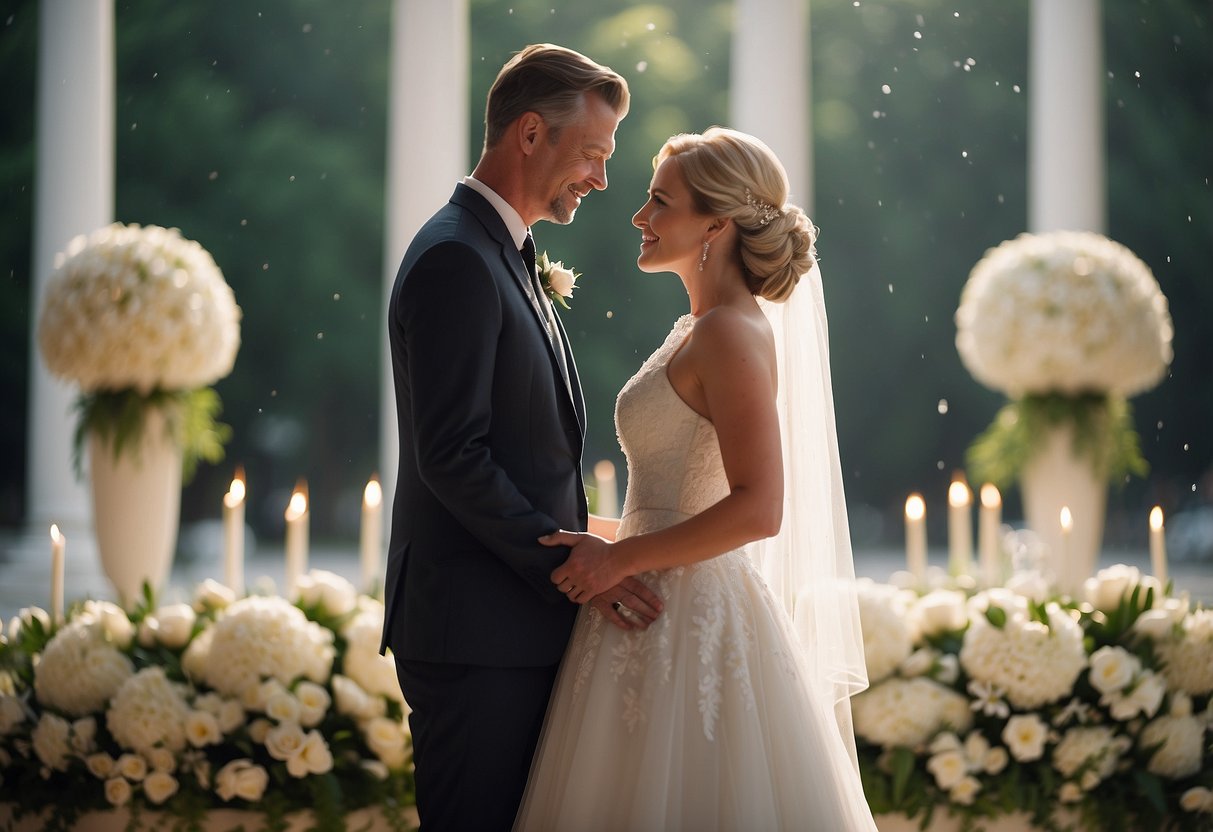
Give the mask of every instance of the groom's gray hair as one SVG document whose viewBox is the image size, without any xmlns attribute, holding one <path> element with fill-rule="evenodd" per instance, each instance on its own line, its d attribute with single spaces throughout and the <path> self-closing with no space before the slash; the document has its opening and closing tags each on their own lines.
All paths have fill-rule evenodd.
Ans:
<svg viewBox="0 0 1213 832">
<path fill-rule="evenodd" d="M 501 139 L 509 125 L 526 112 L 538 112 L 556 134 L 573 121 L 581 107 L 583 94 L 594 91 L 622 117 L 628 112 L 630 94 L 626 80 L 613 70 L 594 61 L 576 51 L 552 44 L 543 43 L 528 46 L 510 59 L 500 71 L 488 95 L 485 119 L 485 149 L 491 148 Z"/>
</svg>

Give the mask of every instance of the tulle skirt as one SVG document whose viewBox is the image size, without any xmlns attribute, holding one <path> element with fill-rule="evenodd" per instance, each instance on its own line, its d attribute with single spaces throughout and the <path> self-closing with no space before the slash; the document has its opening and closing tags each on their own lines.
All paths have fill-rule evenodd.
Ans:
<svg viewBox="0 0 1213 832">
<path fill-rule="evenodd" d="M 805 678 L 799 645 L 793 627 L 742 549 L 693 566 L 639 576 L 666 602 L 662 616 L 646 631 L 620 631 L 587 605 L 580 614 L 556 684 L 515 829 L 560 832 L 673 831 L 876 830 L 856 770 L 842 738 L 832 703 L 819 701 Z"/>
</svg>

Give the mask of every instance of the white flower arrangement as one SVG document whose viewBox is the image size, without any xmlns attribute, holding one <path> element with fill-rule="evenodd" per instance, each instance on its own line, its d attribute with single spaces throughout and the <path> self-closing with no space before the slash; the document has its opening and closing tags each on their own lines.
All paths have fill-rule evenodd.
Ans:
<svg viewBox="0 0 1213 832">
<path fill-rule="evenodd" d="M 871 687 L 851 700 L 865 793 L 876 815 L 898 812 L 925 824 L 937 810 L 956 816 L 967 830 L 1006 813 L 1025 811 L 1038 829 L 1058 830 L 1062 810 L 1073 832 L 1119 829 L 1207 830 L 1213 826 L 1213 611 L 1191 608 L 1186 599 L 1164 597 L 1156 580 L 1124 566 L 1102 571 L 1088 582 L 1082 600 L 1056 595 L 1038 601 L 1002 587 L 979 592 L 943 587 L 915 599 L 892 587 L 863 587 L 860 612 L 866 634 L 900 632 L 887 616 L 894 609 L 906 618 L 901 630 L 910 634 L 909 656 L 887 675 L 888 657 L 877 651 Z M 957 596 L 964 597 L 965 617 L 956 617 Z M 1009 582 L 1031 588 L 1033 581 Z"/>
<path fill-rule="evenodd" d="M 1156 385 L 1164 376 L 1172 358 L 1173 327 L 1166 300 L 1149 268 L 1127 248 L 1097 233 L 1060 231 L 1021 235 L 987 251 L 970 273 L 955 314 L 957 349 L 964 365 L 979 382 L 1013 399 L 970 451 L 970 465 L 979 480 L 1006 485 L 1014 480 L 1040 437 L 1040 427 L 1067 421 L 1079 423 L 1083 433 L 1092 436 L 1087 448 L 1098 471 L 1112 479 L 1145 470 L 1125 400 Z"/>
<path fill-rule="evenodd" d="M 294 605 L 271 595 L 235 599 L 211 581 L 199 587 L 193 605 L 156 606 L 149 594 L 133 611 L 95 602 L 73 606 L 62 626 L 54 627 L 41 609 L 23 610 L 0 640 L 0 737 L 0 783 L 16 806 L 14 821 L 31 812 L 64 829 L 86 811 L 130 805 L 135 821 L 141 808 L 166 812 L 190 825 L 212 808 L 240 808 L 262 812 L 270 829 L 301 807 L 313 811 L 318 829 L 342 828 L 345 814 L 373 805 L 395 829 L 408 829 L 408 808 L 414 804 L 407 708 L 395 682 L 386 690 L 391 659 L 377 654 L 383 605 L 332 573 L 313 571 L 303 583 L 328 589 Z"/>
<path fill-rule="evenodd" d="M 232 371 L 240 340 L 240 309 L 212 256 L 197 242 L 183 238 L 177 229 L 116 223 L 77 237 L 56 257 L 56 270 L 48 285 L 36 336 L 49 372 L 79 385 L 82 430 L 96 430 L 111 441 L 116 455 L 141 432 L 143 411 L 152 406 L 165 408 L 175 437 L 185 450 L 187 477 L 197 459 L 216 460 L 229 433 L 212 421 L 219 409 L 218 398 L 208 386 Z"/>
</svg>

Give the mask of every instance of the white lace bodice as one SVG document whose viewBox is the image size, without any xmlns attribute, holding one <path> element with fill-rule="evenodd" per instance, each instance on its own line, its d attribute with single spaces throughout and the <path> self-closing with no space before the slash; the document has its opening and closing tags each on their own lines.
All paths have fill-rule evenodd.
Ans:
<svg viewBox="0 0 1213 832">
<path fill-rule="evenodd" d="M 669 361 L 685 343 L 693 327 L 694 317 L 688 313 L 678 320 L 664 342 L 646 361 L 618 395 L 615 415 L 618 438 L 628 462 L 628 484 L 622 515 L 621 537 L 661 528 L 702 511 L 726 496 L 729 491 L 714 425 L 685 404 L 670 384 L 667 373 Z"/>
</svg>

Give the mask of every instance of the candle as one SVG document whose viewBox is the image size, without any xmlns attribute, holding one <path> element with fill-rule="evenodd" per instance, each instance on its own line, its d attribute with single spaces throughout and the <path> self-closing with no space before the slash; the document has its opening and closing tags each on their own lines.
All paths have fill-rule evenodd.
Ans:
<svg viewBox="0 0 1213 832">
<path fill-rule="evenodd" d="M 64 604 L 64 568 L 66 539 L 61 533 L 57 525 L 52 524 L 50 528 L 51 548 L 51 616 L 54 627 L 63 622 Z"/>
<path fill-rule="evenodd" d="M 907 498 L 905 508 L 906 547 L 907 569 L 920 584 L 925 580 L 927 561 L 925 515 L 925 501 L 920 494 L 914 493 Z"/>
<path fill-rule="evenodd" d="M 1160 506 L 1154 506 L 1151 511 L 1149 517 L 1149 544 L 1152 569 L 1154 575 L 1164 588 L 1167 583 L 1167 567 L 1163 511 Z"/>
<path fill-rule="evenodd" d="M 285 545 L 285 576 L 284 597 L 293 601 L 298 580 L 306 572 L 309 525 L 308 503 L 306 493 L 306 484 L 301 482 L 296 488 L 291 497 L 285 513 L 286 526 Z"/>
<path fill-rule="evenodd" d="M 1000 492 L 992 483 L 985 483 L 980 490 L 980 504 L 978 538 L 979 560 L 982 578 L 986 586 L 994 586 L 1002 580 L 1000 542 L 1002 505 Z"/>
<path fill-rule="evenodd" d="M 971 511 L 972 501 L 972 492 L 963 481 L 957 480 L 951 483 L 948 493 L 949 512 L 948 517 L 949 551 L 949 573 L 954 576 L 967 575 L 971 570 L 973 550 Z"/>
<path fill-rule="evenodd" d="M 1069 558 L 1070 544 L 1070 539 L 1073 523 L 1072 514 L 1068 506 L 1063 506 L 1060 511 L 1059 519 L 1061 528 L 1061 549 L 1059 562 L 1061 563 L 1063 568 L 1067 568 Z"/>
<path fill-rule="evenodd" d="M 595 464 L 593 471 L 596 483 L 597 495 L 596 513 L 601 516 L 611 518 L 617 517 L 619 512 L 616 479 L 615 466 L 608 460 L 602 460 Z"/>
<path fill-rule="evenodd" d="M 244 595 L 244 576 L 243 571 L 245 511 L 245 497 L 246 491 L 243 470 L 238 468 L 228 491 L 223 498 L 224 568 L 224 582 L 238 597 Z"/>
<path fill-rule="evenodd" d="M 380 552 L 382 533 L 382 489 L 376 477 L 372 477 L 365 486 L 361 520 L 360 554 L 363 586 L 370 592 L 377 582 L 380 565 Z"/>
</svg>

